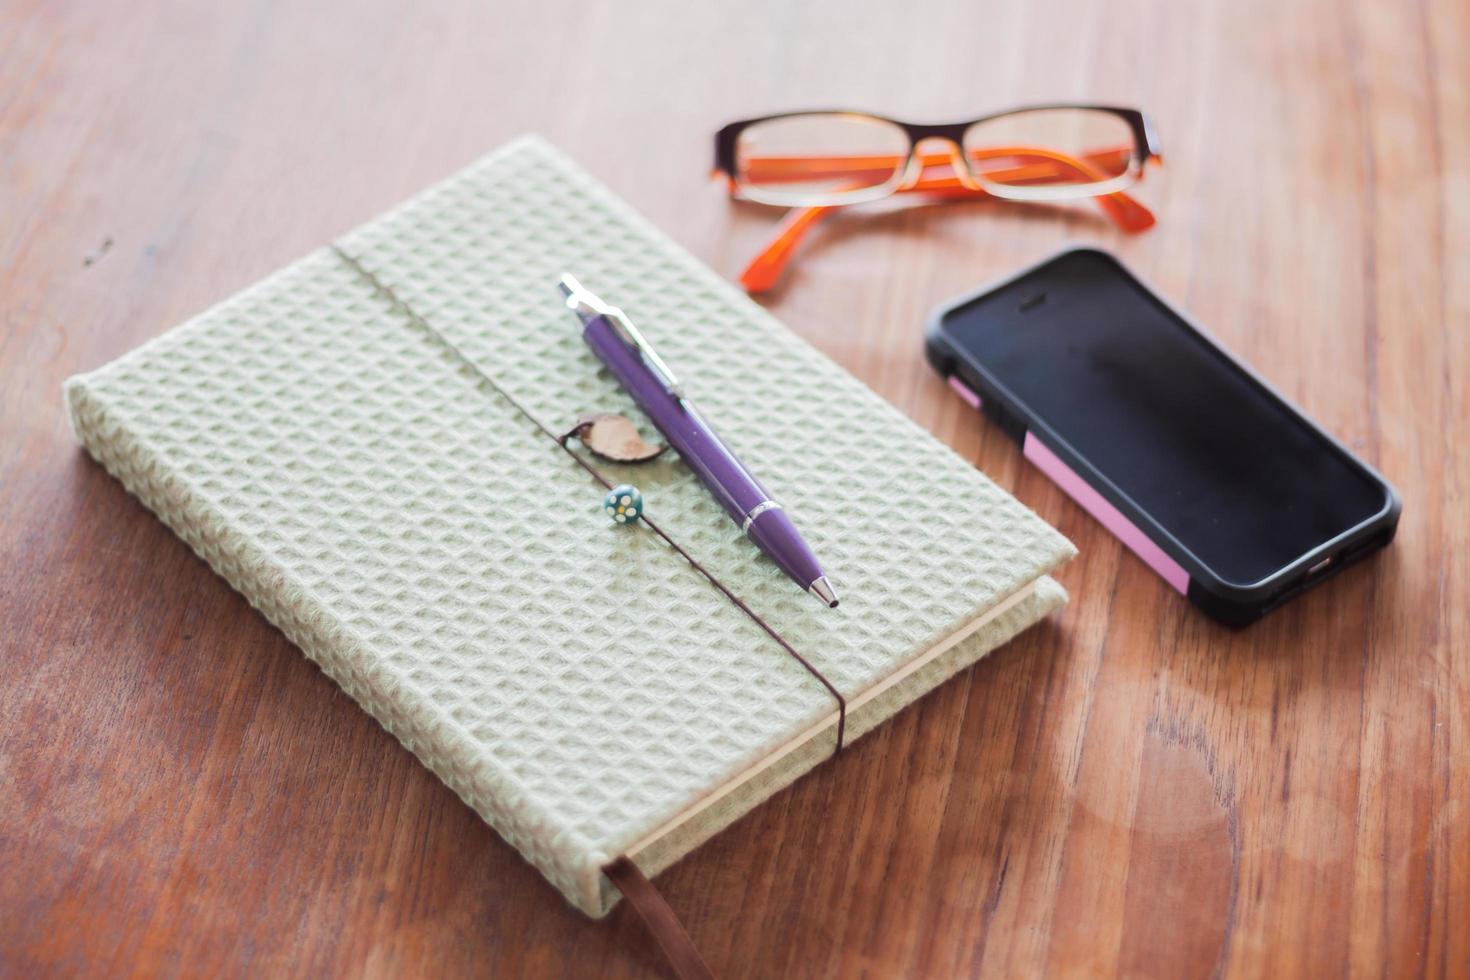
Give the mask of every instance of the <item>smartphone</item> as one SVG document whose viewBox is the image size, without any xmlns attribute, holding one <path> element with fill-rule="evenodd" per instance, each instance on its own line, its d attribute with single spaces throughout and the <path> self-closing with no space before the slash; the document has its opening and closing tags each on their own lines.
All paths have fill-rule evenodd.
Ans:
<svg viewBox="0 0 1470 980">
<path fill-rule="evenodd" d="M 1023 454 L 1177 590 L 1218 621 L 1242 626 L 1393 539 L 1402 504 L 1395 489 L 1102 250 L 1074 248 L 937 309 L 927 325 L 928 360 L 968 404 L 985 413 L 1022 446 Z"/>
</svg>

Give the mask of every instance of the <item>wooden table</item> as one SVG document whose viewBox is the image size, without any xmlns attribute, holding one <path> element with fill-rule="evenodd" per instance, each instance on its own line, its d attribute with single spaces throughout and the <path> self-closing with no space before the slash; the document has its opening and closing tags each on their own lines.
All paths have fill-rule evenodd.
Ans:
<svg viewBox="0 0 1470 980">
<path fill-rule="evenodd" d="M 0 973 L 649 975 L 663 967 L 629 909 L 589 922 L 76 447 L 66 428 L 59 387 L 523 131 L 541 130 L 716 270 L 733 277 L 776 222 L 768 209 L 732 206 L 707 178 L 712 130 L 728 119 L 789 106 L 835 103 L 933 119 L 1054 96 L 1137 103 L 1157 118 L 1168 165 L 1140 189 L 1161 220 L 1152 232 L 1126 239 L 1089 209 L 976 204 L 847 215 L 818 230 L 769 304 L 777 315 L 1062 529 L 1082 551 L 1060 576 L 1074 598 L 1065 612 L 957 678 L 661 876 L 659 883 L 716 969 L 730 977 L 784 976 L 1466 974 L 1470 969 L 1470 425 L 1470 6 L 1459 0 L 1172 3 L 854 4 L 292 3 L 118 3 L 9 0 L 0 7 L 0 873 Z M 931 305 L 1052 250 L 1071 238 L 1111 247 L 1400 487 L 1406 507 L 1392 548 L 1241 633 L 1215 627 L 1169 590 L 949 393 L 922 361 L 919 324 Z"/>
</svg>

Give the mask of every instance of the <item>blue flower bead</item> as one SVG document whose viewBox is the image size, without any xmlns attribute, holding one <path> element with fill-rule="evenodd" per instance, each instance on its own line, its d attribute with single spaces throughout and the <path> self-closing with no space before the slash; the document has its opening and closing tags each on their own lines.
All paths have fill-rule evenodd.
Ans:
<svg viewBox="0 0 1470 980">
<path fill-rule="evenodd" d="M 635 523 L 641 515 L 643 510 L 643 497 L 637 488 L 628 484 L 622 484 L 613 488 L 604 499 L 604 512 L 616 523 L 620 525 Z"/>
</svg>

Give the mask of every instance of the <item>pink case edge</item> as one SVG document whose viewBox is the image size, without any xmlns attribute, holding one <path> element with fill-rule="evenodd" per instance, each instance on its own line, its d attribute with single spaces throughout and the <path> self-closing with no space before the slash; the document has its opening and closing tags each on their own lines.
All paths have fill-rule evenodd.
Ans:
<svg viewBox="0 0 1470 980">
<path fill-rule="evenodd" d="M 1170 557 L 1140 529 L 1062 460 L 1028 429 L 1024 434 L 1022 454 L 1080 506 L 1099 522 L 1179 593 L 1187 596 L 1190 577 L 1188 572 Z M 947 379 L 950 386 L 963 401 L 979 411 L 982 404 L 980 396 L 954 374 Z"/>
</svg>

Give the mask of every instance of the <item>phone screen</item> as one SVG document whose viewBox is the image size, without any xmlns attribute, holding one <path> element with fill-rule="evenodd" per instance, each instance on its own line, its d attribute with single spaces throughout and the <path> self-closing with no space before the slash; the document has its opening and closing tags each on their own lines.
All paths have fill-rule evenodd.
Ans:
<svg viewBox="0 0 1470 980">
<path fill-rule="evenodd" d="M 1161 303 L 1109 256 L 1093 251 L 1073 251 L 1013 282 L 951 311 L 944 319 L 945 332 L 1028 417 L 1042 422 L 1227 583 L 1246 586 L 1263 580 L 1316 547 L 1378 514 L 1388 503 L 1382 484 Z"/>
</svg>

